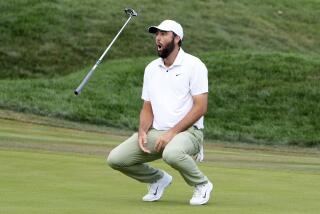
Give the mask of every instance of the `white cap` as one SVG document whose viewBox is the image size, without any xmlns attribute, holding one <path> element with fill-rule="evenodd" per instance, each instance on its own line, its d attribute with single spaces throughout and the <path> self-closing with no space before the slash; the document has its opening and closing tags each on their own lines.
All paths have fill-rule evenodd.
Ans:
<svg viewBox="0 0 320 214">
<path fill-rule="evenodd" d="M 171 31 L 178 35 L 182 41 L 183 37 L 183 29 L 181 25 L 175 21 L 171 20 L 165 20 L 162 22 L 157 26 L 153 26 L 149 27 L 149 33 L 155 33 L 158 31 L 156 30 L 167 31 Z"/>
</svg>

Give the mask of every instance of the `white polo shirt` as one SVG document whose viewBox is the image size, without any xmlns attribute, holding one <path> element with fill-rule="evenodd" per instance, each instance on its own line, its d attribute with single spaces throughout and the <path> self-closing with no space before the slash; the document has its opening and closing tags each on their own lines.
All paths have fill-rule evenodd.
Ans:
<svg viewBox="0 0 320 214">
<path fill-rule="evenodd" d="M 167 130 L 171 128 L 184 118 L 186 114 L 190 111 L 193 105 L 193 101 L 192 96 L 208 92 L 208 72 L 206 67 L 198 58 L 186 53 L 181 48 L 173 64 L 168 69 L 164 64 L 163 59 L 159 58 L 149 63 L 145 69 L 142 96 L 143 100 L 151 102 L 154 117 L 153 124 L 153 128 L 160 130 Z M 201 117 L 194 125 L 200 129 L 204 128 L 203 117 Z"/>
</svg>

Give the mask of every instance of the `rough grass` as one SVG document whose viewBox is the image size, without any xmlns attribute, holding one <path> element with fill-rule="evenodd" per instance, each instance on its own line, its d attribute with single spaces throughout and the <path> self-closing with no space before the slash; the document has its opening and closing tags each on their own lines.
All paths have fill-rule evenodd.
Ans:
<svg viewBox="0 0 320 214">
<path fill-rule="evenodd" d="M 319 42 L 320 28 L 318 20 L 320 7 L 317 0 L 280 0 L 265 0 L 223 1 L 207 0 L 176 2 L 165 0 L 154 2 L 143 0 L 126 1 L 94 0 L 89 1 L 61 0 L 50 1 L 28 0 L 21 1 L 0 1 L 0 80 L 0 94 L 0 108 L 44 115 L 132 130 L 137 128 L 139 111 L 141 106 L 140 99 L 143 69 L 152 58 L 144 57 L 154 54 L 154 41 L 152 35 L 146 32 L 146 27 L 168 18 L 175 19 L 183 24 L 185 32 L 183 47 L 186 51 L 199 56 L 209 66 L 210 92 L 209 110 L 206 121 L 206 138 L 256 143 L 298 145 L 314 147 L 319 145 L 320 140 L 319 109 Z M 140 15 L 131 22 L 117 41 L 107 57 L 120 60 L 110 60 L 99 68 L 81 96 L 75 98 L 72 93 L 88 70 L 94 63 L 126 20 L 122 9 L 126 7 L 133 7 Z"/>
<path fill-rule="evenodd" d="M 205 136 L 208 138 L 255 143 L 318 146 L 320 142 L 319 104 L 320 95 L 319 80 L 320 63 L 318 59 L 294 54 L 270 53 L 271 54 L 238 52 L 230 53 L 219 53 L 204 54 L 199 57 L 207 64 L 209 71 L 209 108 L 206 118 Z M 0 81 L 0 107 L 25 112 L 29 112 L 47 116 L 64 118 L 75 121 L 81 121 L 132 130 L 137 129 L 139 113 L 142 103 L 140 98 L 144 67 L 152 58 L 138 58 L 134 59 L 111 60 L 107 63 L 100 66 L 80 96 L 76 96 L 72 93 L 88 70 L 58 78 L 51 79 L 5 80 Z"/>
<path fill-rule="evenodd" d="M 62 0 L 47 1 L 31 0 L 0 1 L 0 43 L 0 78 L 33 77 L 64 75 L 94 63 L 121 27 L 126 19 L 123 9 L 127 7 L 132 7 L 139 12 L 139 16 L 130 23 L 113 47 L 109 53 L 108 58 L 147 56 L 153 54 L 153 39 L 146 31 L 148 26 L 157 24 L 164 19 L 175 19 L 183 24 L 185 32 L 184 48 L 193 53 L 200 53 L 210 51 L 241 50 L 250 50 L 261 52 L 278 51 L 300 53 L 310 55 L 318 55 L 320 51 L 320 28 L 318 19 L 320 7 L 317 0 L 279 0 L 250 0 L 240 1 L 232 0 L 226 1 L 206 0 L 196 1 L 190 0 L 181 2 L 166 0 L 157 1 L 139 0 L 120 0 L 116 1 L 108 0 L 92 0 L 88 1 Z"/>
<path fill-rule="evenodd" d="M 266 147 L 262 150 L 257 147 L 227 148 L 222 144 L 206 145 L 205 152 L 205 162 L 199 165 L 200 169 L 215 183 L 215 189 L 209 204 L 201 207 L 189 207 L 188 202 L 192 194 L 192 188 L 187 186 L 178 173 L 160 160 L 151 164 L 167 171 L 175 177 L 173 183 L 167 190 L 162 200 L 155 203 L 142 203 L 141 198 L 146 191 L 146 185 L 134 181 L 108 167 L 105 162 L 105 154 L 113 147 L 122 141 L 123 136 L 118 136 L 103 134 L 100 128 L 95 131 L 96 127 L 91 127 L 89 132 L 87 127 L 80 124 L 76 125 L 77 129 L 52 126 L 54 122 L 50 120 L 50 125 L 45 123 L 46 119 L 33 118 L 30 124 L 25 114 L 22 121 L 17 117 L 10 117 L 8 112 L 5 119 L 1 119 L 0 134 L 0 160 L 1 164 L 0 171 L 0 212 L 8 214 L 24 213 L 28 214 L 47 213 L 133 213 L 180 213 L 187 214 L 196 212 L 207 213 L 238 213 L 251 214 L 273 213 L 277 214 L 287 213 L 296 214 L 300 213 L 315 214 L 319 211 L 320 166 L 319 151 L 293 148 L 276 148 Z M 58 125 L 63 124 L 68 127 L 69 122 L 56 121 Z"/>
</svg>

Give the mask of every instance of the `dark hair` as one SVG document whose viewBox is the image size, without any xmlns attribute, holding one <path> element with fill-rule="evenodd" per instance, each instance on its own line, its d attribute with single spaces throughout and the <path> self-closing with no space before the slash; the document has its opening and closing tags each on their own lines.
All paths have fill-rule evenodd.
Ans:
<svg viewBox="0 0 320 214">
<path fill-rule="evenodd" d="M 178 44 L 179 46 L 180 48 L 182 44 L 182 42 L 181 38 Z M 179 36 L 177 34 L 173 32 L 174 37 Z"/>
</svg>

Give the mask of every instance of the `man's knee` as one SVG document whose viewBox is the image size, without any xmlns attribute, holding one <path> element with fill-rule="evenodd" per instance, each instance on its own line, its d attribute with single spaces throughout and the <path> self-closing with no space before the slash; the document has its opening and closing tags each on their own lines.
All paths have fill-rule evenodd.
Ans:
<svg viewBox="0 0 320 214">
<path fill-rule="evenodd" d="M 132 151 L 130 150 L 134 149 L 131 145 L 135 143 L 137 141 L 138 137 L 137 133 L 134 134 L 124 142 L 119 145 L 112 150 L 111 151 L 108 156 L 107 155 L 106 161 L 109 166 L 114 169 L 119 169 L 123 167 L 130 166 L 132 165 L 132 163 L 131 159 L 128 154 L 130 154 L 132 155 L 130 152 L 128 153 L 127 150 Z"/>
<path fill-rule="evenodd" d="M 183 157 L 183 155 L 180 150 L 168 148 L 166 147 L 163 152 L 162 157 L 165 162 L 170 165 L 176 165 Z"/>
<path fill-rule="evenodd" d="M 119 157 L 113 149 L 109 154 L 106 159 L 107 163 L 110 167 L 114 169 L 118 169 L 121 168 L 121 164 L 122 165 L 120 160 Z"/>
</svg>

